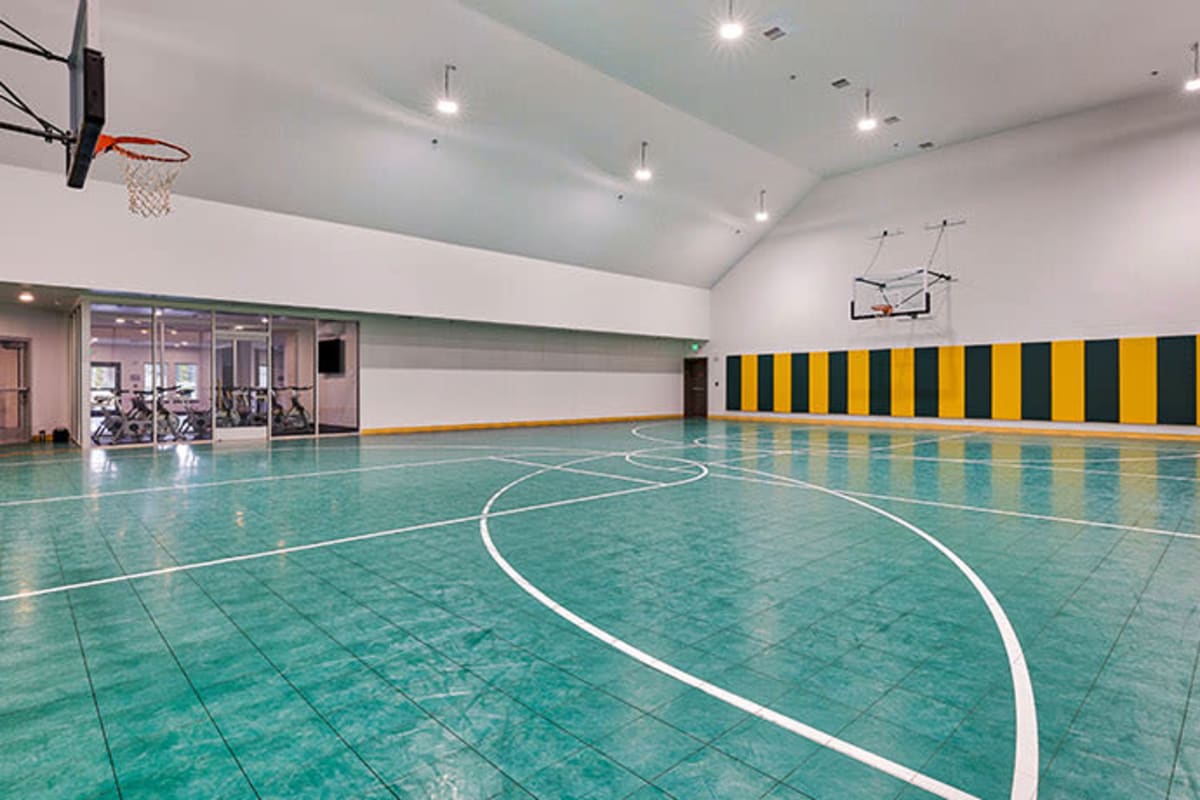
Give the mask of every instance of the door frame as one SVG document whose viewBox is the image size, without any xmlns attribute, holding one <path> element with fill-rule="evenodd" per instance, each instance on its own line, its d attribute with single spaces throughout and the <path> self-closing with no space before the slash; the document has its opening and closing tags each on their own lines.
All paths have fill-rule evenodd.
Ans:
<svg viewBox="0 0 1200 800">
<path fill-rule="evenodd" d="M 32 373 L 32 341 L 29 337 L 6 336 L 0 336 L 0 343 L 12 342 L 22 346 L 23 354 L 18 357 L 18 385 L 17 389 L 19 422 L 14 438 L 0 438 L 0 444 L 29 443 L 32 439 Z M 19 406 L 23 395 L 24 407 Z"/>
<path fill-rule="evenodd" d="M 686 357 L 684 361 L 683 381 L 684 401 L 683 413 L 685 418 L 708 418 L 708 357 Z M 693 388 L 689 383 L 689 366 L 696 363 L 700 366 L 703 373 L 701 384 L 701 397 L 699 401 L 702 414 L 689 414 L 691 396 Z"/>
</svg>

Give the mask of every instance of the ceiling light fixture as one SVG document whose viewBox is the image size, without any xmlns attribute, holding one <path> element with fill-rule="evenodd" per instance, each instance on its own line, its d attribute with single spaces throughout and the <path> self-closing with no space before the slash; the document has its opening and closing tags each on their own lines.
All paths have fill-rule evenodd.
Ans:
<svg viewBox="0 0 1200 800">
<path fill-rule="evenodd" d="M 126 320 L 127 319 L 119 317 L 115 319 L 115 324 L 121 325 L 126 324 Z"/>
<path fill-rule="evenodd" d="M 769 213 L 766 209 L 765 204 L 766 189 L 760 191 L 759 202 L 759 207 L 755 217 L 756 221 L 762 223 L 769 221 L 770 217 Z"/>
<path fill-rule="evenodd" d="M 859 120 L 857 127 L 860 132 L 870 132 L 875 130 L 878 125 L 878 121 L 871 115 L 871 98 L 872 92 L 869 88 L 865 90 L 865 113 L 862 119 Z"/>
<path fill-rule="evenodd" d="M 733 0 L 729 0 L 728 11 L 728 15 L 725 21 L 720 25 L 719 34 L 722 39 L 729 41 L 740 39 L 744 35 L 745 29 L 743 24 L 737 20 L 734 14 Z"/>
<path fill-rule="evenodd" d="M 457 70 L 456 66 L 452 64 L 446 64 L 444 70 L 444 91 L 443 96 L 437 101 L 437 110 L 444 115 L 450 116 L 457 115 L 459 111 L 459 103 L 453 99 L 451 94 L 450 77 L 451 72 Z"/>
<path fill-rule="evenodd" d="M 17 298 L 20 302 L 25 303 L 31 303 L 35 301 L 35 296 L 29 291 L 23 291 L 18 294 Z"/>
<path fill-rule="evenodd" d="M 641 151 L 640 166 L 635 172 L 635 179 L 641 182 L 648 182 L 653 178 L 653 174 L 652 170 L 648 168 L 646 159 L 648 142 L 644 141 L 641 144 Z"/>
<path fill-rule="evenodd" d="M 1193 73 L 1191 78 L 1185 84 L 1185 90 L 1189 92 L 1200 92 L 1200 42 L 1194 42 L 1191 46 L 1193 58 Z"/>
</svg>

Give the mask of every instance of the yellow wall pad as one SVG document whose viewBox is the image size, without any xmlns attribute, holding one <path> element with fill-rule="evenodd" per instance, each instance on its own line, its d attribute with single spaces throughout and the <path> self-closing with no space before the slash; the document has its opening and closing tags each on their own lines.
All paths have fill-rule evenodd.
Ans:
<svg viewBox="0 0 1200 800">
<path fill-rule="evenodd" d="M 817 414 L 828 413 L 829 403 L 829 352 L 814 352 L 809 357 L 810 387 L 809 412 Z"/>
<path fill-rule="evenodd" d="M 828 428 L 861 427 L 884 429 L 923 430 L 935 431 L 1035 435 L 1040 436 L 1062 436 L 1091 438 L 1134 439 L 1200 443 L 1200 430 L 1195 434 L 1173 434 L 1130 431 L 1065 429 L 1049 428 L 1030 428 L 1018 426 L 988 426 L 938 423 L 900 422 L 849 419 L 838 416 L 819 417 L 769 417 L 750 415 L 715 414 L 707 417 L 713 421 L 770 423 L 819 426 Z"/>
<path fill-rule="evenodd" d="M 774 394 L 773 411 L 786 413 L 792 411 L 792 357 L 790 353 L 773 354 L 773 380 Z"/>
<path fill-rule="evenodd" d="M 592 418 L 479 423 L 364 429 L 361 434 L 366 436 L 411 434 L 416 433 L 462 431 L 534 427 L 569 426 L 576 425 L 639 422 L 683 419 L 681 414 L 656 415 Z"/>
<path fill-rule="evenodd" d="M 1020 420 L 1022 416 L 1022 363 L 1021 358 L 1022 346 L 1018 343 L 1012 344 L 997 344 L 992 346 L 992 418 L 1004 420 Z"/>
<path fill-rule="evenodd" d="M 1085 406 L 1084 399 L 1084 342 L 1076 340 L 1051 342 L 1051 362 L 1052 420 L 1066 422 L 1083 422 Z"/>
<path fill-rule="evenodd" d="M 939 388 L 938 397 L 939 409 L 938 416 L 944 418 L 962 418 L 966 417 L 965 408 L 965 346 L 939 346 L 939 367 L 938 376 Z"/>
<path fill-rule="evenodd" d="M 900 348 L 891 350 L 891 415 L 901 417 L 910 417 L 915 415 L 915 352 L 913 348 Z"/>
<path fill-rule="evenodd" d="M 1146 337 L 1142 338 L 1122 338 L 1119 342 L 1119 403 L 1120 423 L 1152 424 L 1157 423 L 1157 338 Z"/>
<path fill-rule="evenodd" d="M 763 411 L 770 407 L 771 398 L 762 398 L 760 403 L 758 396 L 758 357 L 754 355 L 746 355 L 741 358 L 741 409 L 747 411 Z"/>
</svg>

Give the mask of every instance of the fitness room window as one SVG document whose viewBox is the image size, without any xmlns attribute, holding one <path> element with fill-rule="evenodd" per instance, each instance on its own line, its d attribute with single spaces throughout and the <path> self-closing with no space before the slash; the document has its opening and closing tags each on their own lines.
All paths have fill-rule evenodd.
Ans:
<svg viewBox="0 0 1200 800">
<path fill-rule="evenodd" d="M 257 440 L 266 438 L 271 407 L 269 377 L 269 317 L 218 312 L 215 317 L 215 373 L 216 393 L 215 420 L 218 440 Z"/>
<path fill-rule="evenodd" d="M 318 323 L 317 350 L 318 390 L 317 395 L 318 412 L 317 419 L 319 432 L 323 434 L 350 433 L 359 431 L 359 380 L 358 375 L 359 327 L 358 322 L 323 320 Z"/>
<path fill-rule="evenodd" d="M 152 442 L 154 434 L 152 403 L 153 387 L 145 384 L 146 373 L 145 364 L 153 362 L 152 343 L 152 309 L 148 307 L 94 304 L 92 308 L 88 357 L 92 379 L 91 408 L 89 423 L 91 440 L 98 445 L 126 445 Z"/>
<path fill-rule="evenodd" d="M 156 379 L 160 423 L 158 440 L 178 442 L 205 441 L 212 439 L 212 339 L 213 313 L 205 310 L 162 308 L 156 312 L 156 345 L 158 349 Z"/>
<path fill-rule="evenodd" d="M 276 316 L 271 319 L 272 367 L 272 416 L 271 433 L 272 437 L 310 435 L 316 433 L 315 407 L 315 381 L 316 319 Z"/>
</svg>

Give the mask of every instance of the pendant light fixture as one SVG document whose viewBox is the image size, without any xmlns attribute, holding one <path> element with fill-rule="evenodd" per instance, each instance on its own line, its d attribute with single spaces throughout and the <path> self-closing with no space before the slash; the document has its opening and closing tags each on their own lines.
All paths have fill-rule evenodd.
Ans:
<svg viewBox="0 0 1200 800">
<path fill-rule="evenodd" d="M 765 206 L 766 189 L 760 191 L 759 200 L 759 206 L 755 218 L 757 222 L 762 223 L 769 221 L 770 215 Z"/>
<path fill-rule="evenodd" d="M 725 20 L 721 24 L 719 28 L 719 34 L 722 39 L 728 41 L 732 41 L 740 39 L 744 34 L 745 30 L 744 25 L 735 17 L 733 0 L 729 0 L 728 7 L 728 14 Z"/>
<path fill-rule="evenodd" d="M 871 108 L 871 100 L 872 92 L 869 88 L 865 90 L 865 111 L 864 115 L 859 121 L 857 127 L 860 132 L 870 132 L 875 130 L 878 125 L 877 119 L 872 115 Z"/>
<path fill-rule="evenodd" d="M 1189 92 L 1200 92 L 1200 42 L 1194 42 L 1191 46 L 1193 58 L 1193 69 L 1192 76 L 1185 84 L 1185 90 Z"/>
<path fill-rule="evenodd" d="M 449 116 L 457 115 L 459 111 L 459 105 L 457 101 L 453 99 L 451 92 L 450 79 L 451 72 L 456 71 L 456 66 L 452 64 L 446 64 L 444 71 L 444 91 L 442 96 L 437 102 L 437 109 L 441 114 Z"/>
<path fill-rule="evenodd" d="M 647 156 L 648 142 L 644 141 L 641 144 L 641 149 L 640 166 L 635 172 L 634 177 L 640 182 L 649 182 L 653 177 L 653 171 L 647 167 Z"/>
</svg>

